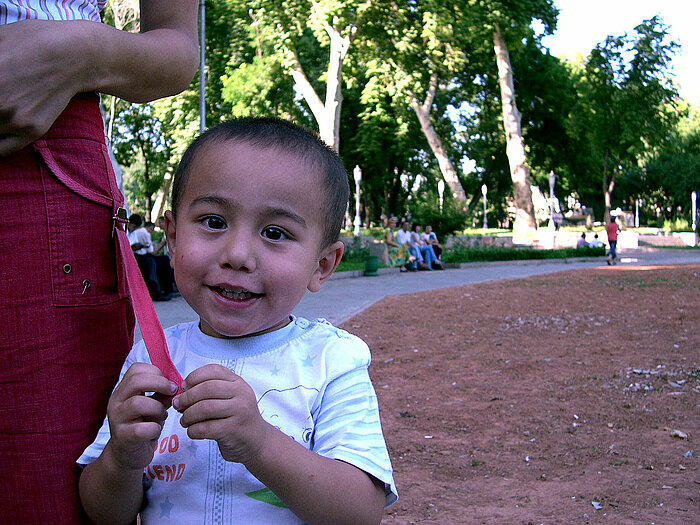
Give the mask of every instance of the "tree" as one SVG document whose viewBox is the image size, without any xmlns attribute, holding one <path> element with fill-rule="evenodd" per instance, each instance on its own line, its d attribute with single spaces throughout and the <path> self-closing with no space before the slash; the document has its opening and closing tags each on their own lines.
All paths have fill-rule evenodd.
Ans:
<svg viewBox="0 0 700 525">
<path fill-rule="evenodd" d="M 680 215 L 691 222 L 690 211 L 690 196 L 693 191 L 700 194 L 700 107 L 690 108 L 688 117 L 681 119 L 671 133 L 668 140 L 650 156 L 643 171 L 643 185 L 638 195 L 648 203 L 652 203 L 665 219 L 670 220 L 676 218 Z"/>
<path fill-rule="evenodd" d="M 438 164 L 442 176 L 455 199 L 465 205 L 467 199 L 454 163 L 450 156 L 451 148 L 443 139 L 443 134 L 450 136 L 454 133 L 451 123 L 439 122 L 447 110 L 446 103 L 439 107 L 440 92 L 456 92 L 460 89 L 453 81 L 457 75 L 465 70 L 466 58 L 465 48 L 470 33 L 465 23 L 466 18 L 455 3 L 436 1 L 415 2 L 410 0 L 405 2 L 375 3 L 368 19 L 363 52 L 366 62 L 368 76 L 375 76 L 388 85 L 392 95 L 411 108 L 419 122 L 429 148 Z M 447 88 L 449 84 L 453 84 L 452 89 Z"/>
<path fill-rule="evenodd" d="M 153 205 L 153 195 L 162 187 L 168 158 L 168 152 L 160 126 L 160 121 L 154 116 L 151 105 L 132 104 L 120 113 L 119 135 L 114 143 L 115 155 L 120 165 L 125 167 L 125 187 L 127 194 L 131 194 L 132 200 L 139 200 L 143 202 L 141 208 L 145 215 L 146 220 L 150 220 L 151 212 Z"/>
<path fill-rule="evenodd" d="M 525 145 L 522 134 L 521 115 L 516 103 L 512 66 L 510 60 L 509 44 L 519 46 L 523 38 L 532 32 L 530 25 L 534 19 L 540 19 L 547 34 L 555 29 L 558 12 L 551 0 L 529 0 L 525 1 L 503 0 L 468 0 L 466 3 L 475 11 L 475 27 L 483 27 L 485 31 L 489 31 L 493 45 L 499 77 L 504 130 L 506 138 L 506 153 L 509 161 L 515 209 L 515 218 L 513 230 L 516 242 L 530 242 L 537 226 L 530 188 L 531 182 L 530 169 L 527 163 Z"/>
<path fill-rule="evenodd" d="M 261 27 L 261 33 L 276 49 L 282 62 L 295 82 L 295 89 L 302 95 L 317 123 L 322 140 L 335 150 L 339 150 L 340 117 L 342 108 L 342 78 L 344 62 L 371 1 L 293 0 L 282 6 L 277 2 L 259 0 L 255 2 L 254 19 Z M 301 51 L 304 47 L 304 39 L 315 39 L 316 48 L 327 50 L 327 66 L 323 74 L 313 77 Z M 321 87 L 326 90 L 324 99 L 319 95 Z"/>
<path fill-rule="evenodd" d="M 664 143 L 678 117 L 675 107 L 679 95 L 668 75 L 668 66 L 678 44 L 667 41 L 667 28 L 658 16 L 635 27 L 635 35 L 609 36 L 592 50 L 581 74 L 579 85 L 580 98 L 572 115 L 571 130 L 587 148 L 597 168 L 597 180 L 603 196 L 605 222 L 609 221 L 613 194 L 618 176 L 626 165 L 637 165 L 647 155 Z"/>
<path fill-rule="evenodd" d="M 108 4 L 111 17 L 109 21 L 116 29 L 134 32 L 139 31 L 140 25 L 140 8 L 138 0 L 109 0 Z M 110 142 L 113 140 L 113 132 L 116 115 L 117 100 L 117 96 L 109 95 L 109 119 L 107 127 L 107 137 Z"/>
</svg>

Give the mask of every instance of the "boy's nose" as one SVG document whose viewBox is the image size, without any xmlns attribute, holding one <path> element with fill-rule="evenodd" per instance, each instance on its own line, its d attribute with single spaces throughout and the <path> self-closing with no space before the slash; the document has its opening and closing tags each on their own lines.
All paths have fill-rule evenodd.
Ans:
<svg viewBox="0 0 700 525">
<path fill-rule="evenodd" d="M 256 266 L 253 235 L 242 231 L 231 231 L 227 236 L 225 248 L 221 255 L 221 265 L 236 270 L 250 272 L 254 270 Z"/>
</svg>

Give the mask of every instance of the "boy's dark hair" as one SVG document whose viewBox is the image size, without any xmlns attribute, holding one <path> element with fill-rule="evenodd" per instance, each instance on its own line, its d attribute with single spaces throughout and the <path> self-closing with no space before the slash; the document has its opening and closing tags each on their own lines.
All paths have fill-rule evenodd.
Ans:
<svg viewBox="0 0 700 525">
<path fill-rule="evenodd" d="M 143 220 L 140 214 L 134 213 L 135 214 L 131 214 L 128 220 L 129 223 L 135 225 L 133 226 L 139 227 L 143 224 Z"/>
<path fill-rule="evenodd" d="M 232 142 L 243 143 L 262 148 L 272 148 L 288 152 L 302 159 L 315 169 L 322 180 L 322 187 L 326 194 L 327 210 L 326 216 L 321 218 L 324 226 L 322 241 L 322 247 L 326 247 L 337 241 L 342 227 L 349 197 L 348 175 L 343 163 L 337 154 L 331 149 L 314 133 L 301 127 L 281 119 L 248 117 L 228 121 L 211 128 L 197 138 L 186 150 L 174 175 L 171 200 L 173 214 L 176 218 L 178 205 L 185 189 L 192 164 L 203 148 L 215 143 Z"/>
</svg>

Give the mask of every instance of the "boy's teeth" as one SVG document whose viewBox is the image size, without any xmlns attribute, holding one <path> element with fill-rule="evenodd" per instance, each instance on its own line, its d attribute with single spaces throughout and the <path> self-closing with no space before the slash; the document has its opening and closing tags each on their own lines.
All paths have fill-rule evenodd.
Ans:
<svg viewBox="0 0 700 525">
<path fill-rule="evenodd" d="M 238 300 L 244 300 L 249 298 L 253 295 L 251 292 L 231 290 L 221 288 L 221 294 L 226 297 L 231 299 Z"/>
</svg>

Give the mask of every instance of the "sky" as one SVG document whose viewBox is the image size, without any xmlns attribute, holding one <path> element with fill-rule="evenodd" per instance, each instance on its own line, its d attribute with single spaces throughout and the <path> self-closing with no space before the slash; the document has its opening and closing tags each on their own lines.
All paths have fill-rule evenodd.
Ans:
<svg viewBox="0 0 700 525">
<path fill-rule="evenodd" d="M 682 45 L 672 60 L 672 71 L 681 96 L 692 103 L 700 103 L 700 29 L 697 24 L 700 17 L 700 1 L 693 0 L 554 0 L 555 4 L 560 10 L 555 34 L 544 38 L 543 43 L 554 56 L 563 56 L 574 59 L 577 53 L 586 56 L 595 45 L 603 41 L 608 35 L 621 36 L 626 32 L 632 34 L 636 25 L 658 14 L 665 25 L 670 26 L 669 32 L 670 38 Z"/>
</svg>

